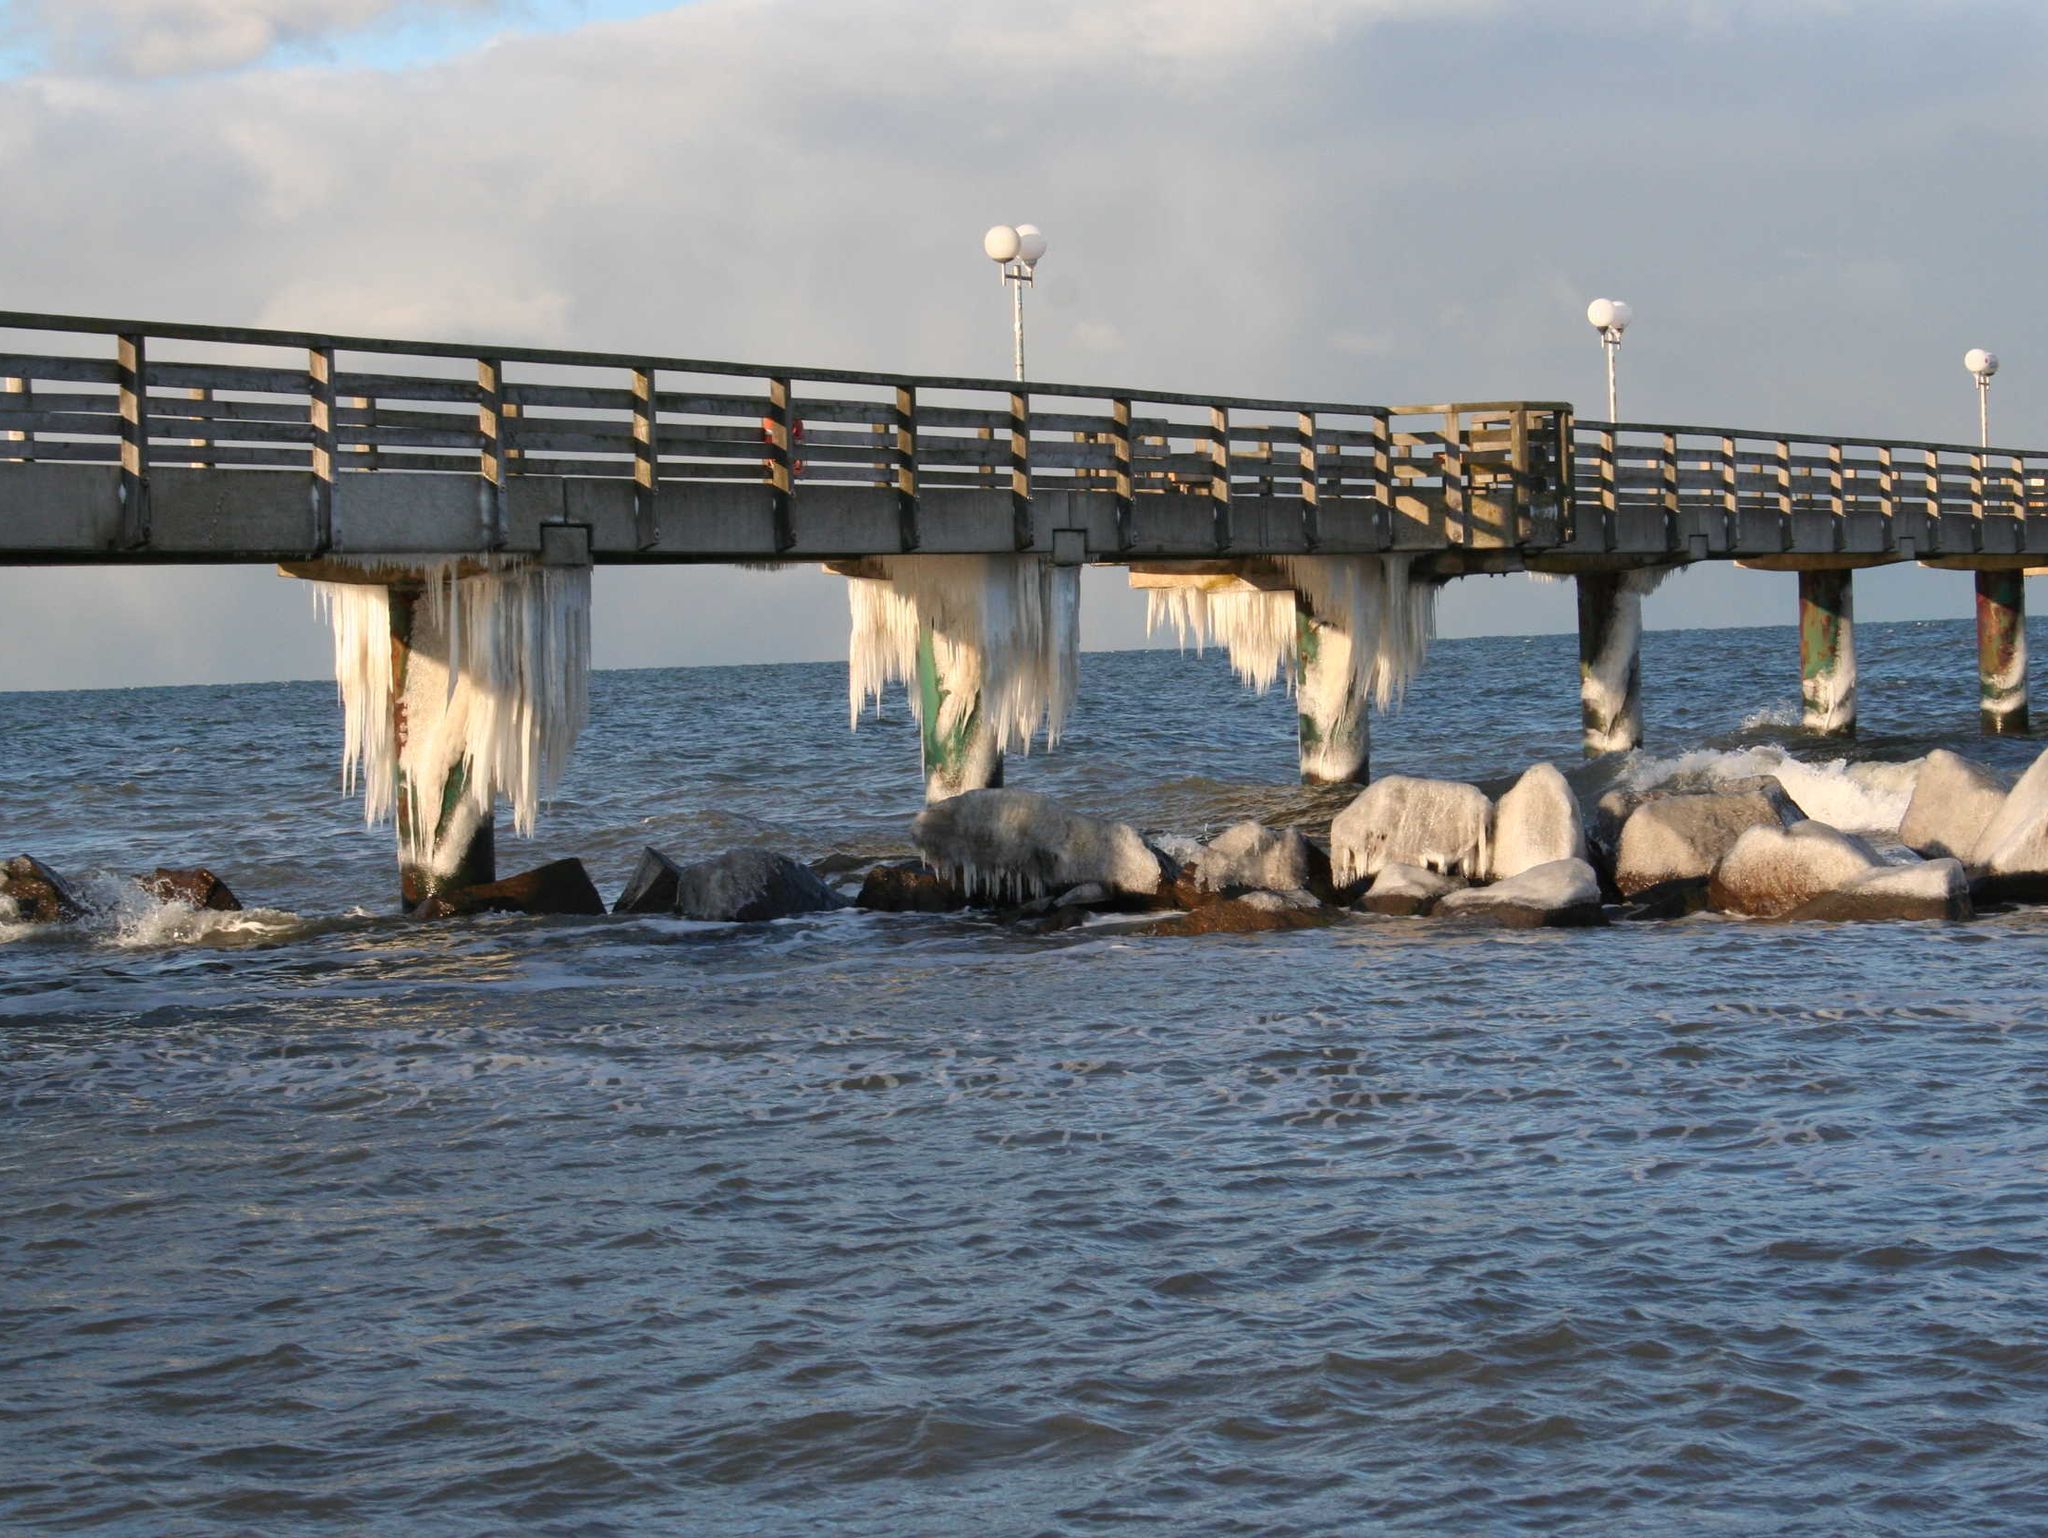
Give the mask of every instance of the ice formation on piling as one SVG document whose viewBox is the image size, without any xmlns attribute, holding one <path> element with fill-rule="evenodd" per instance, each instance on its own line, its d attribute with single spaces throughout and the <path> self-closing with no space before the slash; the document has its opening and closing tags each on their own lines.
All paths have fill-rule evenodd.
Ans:
<svg viewBox="0 0 2048 1538">
<path fill-rule="evenodd" d="M 1642 630 L 1641 607 L 1643 598 L 1656 590 L 1675 567 L 1633 569 L 1620 577 L 1615 586 L 1611 611 L 1597 656 L 1581 665 L 1581 697 L 1588 752 L 1626 752 L 1639 746 L 1642 737 L 1639 653 Z"/>
<path fill-rule="evenodd" d="M 352 792 L 360 780 L 367 823 L 391 818 L 402 778 L 411 800 L 412 857 L 427 861 L 436 851 L 436 830 L 449 778 L 467 769 L 455 821 L 473 826 L 489 817 L 498 794 L 509 800 L 518 832 L 531 833 L 541 799 L 555 790 L 588 712 L 590 570 L 494 561 L 471 575 L 451 560 L 418 569 L 418 583 L 402 697 L 395 699 L 391 589 L 380 583 L 314 583 L 315 601 L 333 628 L 336 676 L 344 712 L 343 784 Z M 459 852 L 463 840 L 451 829 L 439 846 Z M 391 566 L 392 558 L 358 558 L 363 566 Z M 394 703 L 403 704 L 406 728 L 401 740 Z"/>
<path fill-rule="evenodd" d="M 868 701 L 879 702 L 889 682 L 909 683 L 911 707 L 923 721 L 924 702 L 916 685 L 921 636 L 930 629 L 935 666 L 944 690 L 937 732 L 947 737 L 964 730 L 977 706 L 997 752 L 1028 751 L 1033 737 L 1042 727 L 1048 746 L 1056 743 L 1078 688 L 1078 568 L 1057 566 L 1038 555 L 917 555 L 879 558 L 882 577 L 848 579 L 851 614 L 849 709 L 854 726 Z"/>
<path fill-rule="evenodd" d="M 1274 561 L 1288 585 L 1274 590 L 1209 592 L 1188 586 L 1148 591 L 1148 632 L 1170 623 L 1184 647 L 1191 637 L 1199 649 L 1212 640 L 1226 646 L 1235 672 L 1246 684 L 1262 693 L 1283 676 L 1291 690 L 1299 687 L 1297 593 L 1320 622 L 1350 638 L 1348 668 L 1330 668 L 1320 685 L 1333 699 L 1303 702 L 1333 713 L 1336 698 L 1370 700 L 1383 712 L 1397 704 L 1421 666 L 1434 632 L 1435 584 L 1410 577 L 1411 557 L 1403 555 L 1359 556 L 1282 556 Z"/>
</svg>

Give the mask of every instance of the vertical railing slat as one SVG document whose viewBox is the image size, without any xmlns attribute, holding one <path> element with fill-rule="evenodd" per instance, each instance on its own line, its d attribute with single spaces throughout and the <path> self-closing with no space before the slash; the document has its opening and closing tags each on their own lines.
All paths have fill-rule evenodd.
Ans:
<svg viewBox="0 0 2048 1538">
<path fill-rule="evenodd" d="M 897 505 L 900 549 L 907 552 L 918 549 L 921 541 L 916 453 L 917 408 L 915 387 L 899 386 L 895 391 L 893 418 L 893 482 Z"/>
<path fill-rule="evenodd" d="M 333 347 L 315 347 L 308 352 L 308 414 L 312 433 L 311 458 L 312 533 L 314 554 L 323 554 L 334 547 L 335 493 L 335 353 Z"/>
<path fill-rule="evenodd" d="M 150 542 L 151 516 L 149 497 L 149 427 L 146 344 L 142 334 L 121 334 L 117 341 L 117 386 L 119 394 L 120 436 L 120 516 L 118 540 L 121 549 L 137 549 Z"/>
<path fill-rule="evenodd" d="M 479 456 L 479 496 L 480 518 L 486 548 L 493 551 L 503 550 L 507 540 L 502 364 L 498 359 L 484 358 L 477 361 Z"/>
<path fill-rule="evenodd" d="M 1113 398 L 1111 439 L 1114 462 L 1113 488 L 1116 506 L 1117 548 L 1120 552 L 1129 550 L 1134 542 L 1134 494 L 1131 428 L 1132 404 L 1130 398 Z"/>
<path fill-rule="evenodd" d="M 1298 455 L 1297 461 L 1303 547 L 1307 552 L 1314 552 L 1320 544 L 1320 495 L 1316 416 L 1311 411 L 1302 411 L 1297 414 L 1296 434 Z"/>
<path fill-rule="evenodd" d="M 1220 552 L 1229 551 L 1232 541 L 1229 432 L 1229 413 L 1226 407 L 1212 406 L 1210 412 L 1210 429 L 1206 444 L 1209 466 L 1208 489 L 1212 503 L 1214 547 Z"/>
<path fill-rule="evenodd" d="M 1014 548 L 1021 552 L 1031 549 L 1035 541 L 1031 495 L 1031 473 L 1029 451 L 1029 397 L 1022 390 L 1009 393 L 1009 456 Z"/>
<path fill-rule="evenodd" d="M 657 405 L 659 390 L 658 372 L 651 366 L 631 370 L 631 427 L 634 457 L 634 519 L 636 548 L 644 551 L 652 548 L 660 542 L 659 503 L 659 474 L 660 452 Z"/>
</svg>

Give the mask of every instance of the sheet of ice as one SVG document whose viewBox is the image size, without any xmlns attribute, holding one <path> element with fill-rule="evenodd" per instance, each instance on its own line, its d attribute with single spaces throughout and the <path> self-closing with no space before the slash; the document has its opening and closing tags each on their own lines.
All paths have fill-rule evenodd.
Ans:
<svg viewBox="0 0 2048 1538">
<path fill-rule="evenodd" d="M 920 634 L 930 626 L 937 672 L 948 685 L 937 728 L 943 736 L 957 732 L 978 703 L 999 752 L 1026 751 L 1041 728 L 1048 745 L 1056 743 L 1078 689 L 1078 568 L 1057 566 L 1041 555 L 914 555 L 878 558 L 883 577 L 848 579 L 850 609 L 849 714 L 855 727 L 868 701 L 878 702 L 889 682 L 908 683 L 911 706 L 922 722 L 923 702 L 915 685 Z"/>
</svg>

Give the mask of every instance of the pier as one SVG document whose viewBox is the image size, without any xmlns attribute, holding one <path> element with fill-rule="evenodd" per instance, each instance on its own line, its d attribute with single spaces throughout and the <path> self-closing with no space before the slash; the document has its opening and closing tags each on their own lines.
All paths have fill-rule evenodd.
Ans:
<svg viewBox="0 0 2048 1538">
<path fill-rule="evenodd" d="M 1641 742 L 1640 603 L 1661 574 L 1700 561 L 1799 574 L 1800 670 L 1807 728 L 1843 735 L 1855 731 L 1853 573 L 1903 561 L 1976 572 L 1982 724 L 1988 733 L 2027 727 L 2023 572 L 2048 563 L 2048 452 L 1745 428 L 1583 420 L 1563 401 L 1385 405 L 1193 395 L 1103 386 L 843 371 L 676 358 L 0 312 L 0 563 L 265 563 L 312 580 L 388 588 L 401 717 L 425 571 L 585 571 L 595 563 L 824 563 L 852 579 L 887 581 L 930 557 L 1031 558 L 1051 570 L 1122 564 L 1136 587 L 1210 594 L 1291 594 L 1298 624 L 1302 768 L 1310 780 L 1365 780 L 1370 756 L 1353 636 L 1303 588 L 1302 563 L 1377 560 L 1407 584 L 1524 571 L 1577 581 L 1586 749 L 1623 752 Z M 1002 746 L 946 700 L 980 680 L 945 676 L 927 624 L 917 662 L 933 795 L 1000 781 Z M 456 820 L 459 760 L 439 809 L 398 806 L 400 826 Z M 456 862 L 470 879 L 490 869 L 488 816 Z"/>
</svg>

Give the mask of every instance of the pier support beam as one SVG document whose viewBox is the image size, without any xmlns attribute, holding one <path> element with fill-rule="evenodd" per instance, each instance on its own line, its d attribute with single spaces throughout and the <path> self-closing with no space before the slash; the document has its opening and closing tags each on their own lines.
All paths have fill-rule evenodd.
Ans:
<svg viewBox="0 0 2048 1538">
<path fill-rule="evenodd" d="M 1369 779 L 1370 732 L 1369 709 L 1361 682 L 1353 678 L 1354 639 L 1346 630 L 1317 618 L 1305 599 L 1297 596 L 1297 703 L 1299 765 L 1303 784 L 1366 784 Z"/>
<path fill-rule="evenodd" d="M 495 880 L 494 819 L 464 802 L 468 782 L 466 761 L 453 762 L 437 805 L 421 806 L 403 766 L 398 771 L 396 814 L 401 900 L 408 912 L 433 895 Z M 449 638 L 444 627 L 436 623 L 418 585 L 391 586 L 392 703 L 395 742 L 401 766 L 410 742 L 435 743 L 443 740 L 449 705 Z M 459 733 L 445 732 L 450 758 L 462 752 Z M 432 819 L 431 836 L 416 835 Z"/>
<path fill-rule="evenodd" d="M 1975 579 L 1980 695 L 1980 719 L 1983 732 L 1992 735 L 2023 733 L 2029 729 L 2028 654 L 2025 621 L 2024 569 L 1976 570 Z"/>
<path fill-rule="evenodd" d="M 1854 646 L 1853 571 L 1849 569 L 1803 569 L 1798 572 L 1802 690 L 1804 726 L 1809 731 L 1826 736 L 1853 736 L 1856 728 L 1857 673 Z"/>
<path fill-rule="evenodd" d="M 1588 572 L 1575 577 L 1577 589 L 1583 740 L 1587 756 L 1629 751 L 1640 746 L 1643 734 L 1640 671 L 1642 585 L 1625 572 Z"/>
<path fill-rule="evenodd" d="M 925 624 L 920 633 L 917 657 L 917 679 L 927 803 L 936 803 L 970 790 L 1003 786 L 1003 758 L 980 704 L 980 677 L 959 665 L 963 654 L 954 652 L 955 664 L 949 668 L 942 662 L 931 625 Z"/>
</svg>

